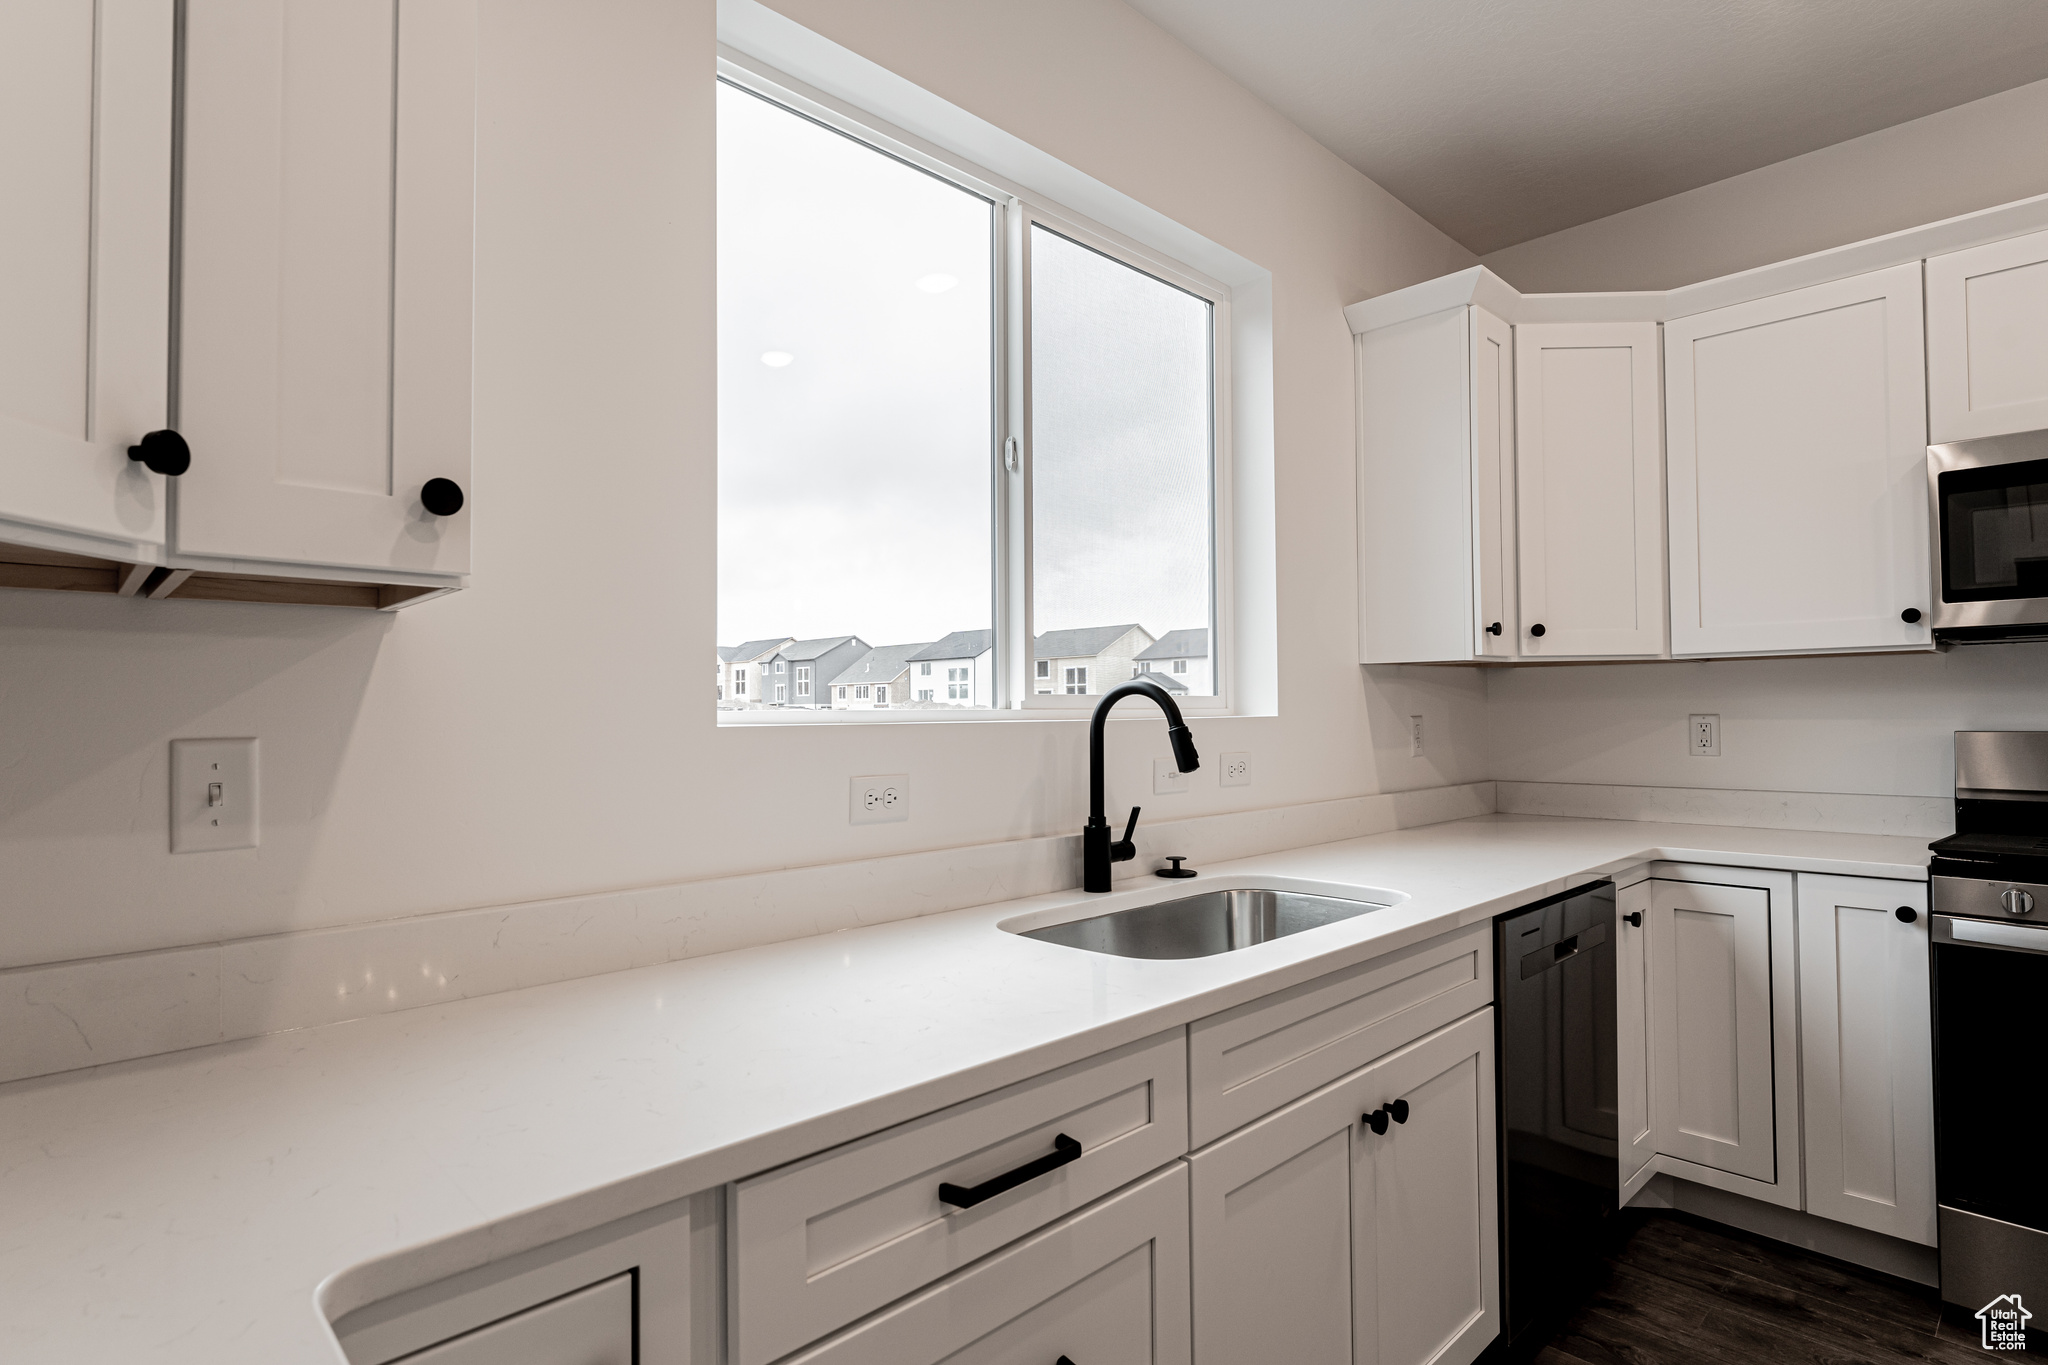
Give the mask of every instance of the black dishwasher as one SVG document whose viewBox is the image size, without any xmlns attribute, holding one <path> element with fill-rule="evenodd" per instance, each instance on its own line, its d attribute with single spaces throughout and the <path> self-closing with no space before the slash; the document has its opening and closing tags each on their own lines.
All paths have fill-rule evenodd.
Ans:
<svg viewBox="0 0 2048 1365">
<path fill-rule="evenodd" d="M 1587 1295 L 1611 1241 L 1619 1187 L 1616 1026 L 1615 887 L 1603 880 L 1498 918 L 1495 937 L 1502 1230 L 1503 1331 L 1484 1358 L 1490 1361 L 1519 1360 L 1535 1350 Z"/>
</svg>

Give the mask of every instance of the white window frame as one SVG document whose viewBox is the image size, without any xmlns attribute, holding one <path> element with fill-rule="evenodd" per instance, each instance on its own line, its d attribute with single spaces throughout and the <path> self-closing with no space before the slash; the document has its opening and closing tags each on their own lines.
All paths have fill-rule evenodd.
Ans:
<svg viewBox="0 0 2048 1365">
<path fill-rule="evenodd" d="M 811 667 L 804 665 L 798 665 L 795 669 L 796 695 L 800 698 L 809 697 L 811 689 Z"/>
<path fill-rule="evenodd" d="M 742 697 L 747 695 L 747 670 L 743 666 L 734 670 L 735 697 Z"/>
<path fill-rule="evenodd" d="M 1234 550 L 1232 503 L 1232 292 L 1229 286 L 1159 251 L 1076 213 L 721 43 L 717 77 L 996 204 L 993 236 L 996 295 L 992 301 L 995 396 L 991 449 L 994 601 L 993 608 L 992 708 L 912 713 L 920 718 L 1003 719 L 1091 711 L 1098 697 L 1034 690 L 1052 676 L 1033 667 L 1031 530 L 1032 442 L 1029 393 L 1031 229 L 1035 224 L 1209 303 L 1211 342 L 1210 583 L 1211 695 L 1177 699 L 1188 716 L 1233 714 Z M 828 720 L 835 712 L 729 712 L 732 723 Z M 1161 633 L 1185 623 L 1160 622 Z"/>
</svg>

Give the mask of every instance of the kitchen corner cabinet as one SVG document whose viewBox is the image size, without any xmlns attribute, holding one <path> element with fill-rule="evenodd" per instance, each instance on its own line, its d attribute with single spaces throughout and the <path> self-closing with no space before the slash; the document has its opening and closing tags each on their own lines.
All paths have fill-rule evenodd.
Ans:
<svg viewBox="0 0 2048 1365">
<path fill-rule="evenodd" d="M 1682 656 L 1931 649 L 1925 459 L 1927 439 L 1921 268 L 1913 263 L 1679 318 L 1665 324 L 1671 547 L 1672 653 Z"/>
<path fill-rule="evenodd" d="M 306 6 L 270 0 L 105 0 L 100 4 L 8 6 L 0 22 L 0 162 L 12 194 L 0 231 L 0 584 L 176 597 L 394 607 L 460 587 L 469 568 L 475 0 Z M 145 433 L 168 428 L 184 438 L 190 468 L 153 473 L 128 455 Z"/>
<path fill-rule="evenodd" d="M 167 480 L 128 458 L 128 447 L 165 424 L 169 327 L 174 10 L 170 0 L 104 0 L 100 3 L 0 4 L 0 181 L 8 188 L 0 207 L 0 543 L 0 586 L 63 587 L 92 576 L 85 564 L 102 563 L 94 582 L 115 591 L 114 562 L 156 562 L 165 543 Z"/>
<path fill-rule="evenodd" d="M 1368 663 L 1457 662 L 1514 657 L 1517 636 L 1513 596 L 1513 363 L 1511 331 L 1507 324 L 1477 305 L 1464 305 L 1361 334 L 1356 347 L 1360 465 L 1357 491 L 1360 587 L 1360 661 Z"/>
<path fill-rule="evenodd" d="M 2048 231 L 1930 258 L 1926 261 L 1926 307 L 1929 439 L 1934 444 L 2048 428 Z"/>
<path fill-rule="evenodd" d="M 1645 910 L 1642 945 L 1648 1033 L 1648 1122 L 1664 1172 L 1794 1209 L 1800 1207 L 1797 993 L 1792 874 L 1779 872 L 1682 864 L 1656 864 L 1646 892 L 1630 887 L 1617 899 L 1621 913 Z M 1646 1119 L 1631 1110 L 1624 1071 L 1623 1126 Z M 1627 965 L 1630 927 L 1624 922 L 1621 963 Z M 1618 1049 L 1624 1067 L 1638 1041 Z M 1625 977 L 1617 996 L 1625 1003 L 1630 995 Z M 1630 1015 L 1623 1014 L 1621 1034 L 1630 1034 Z"/>
<path fill-rule="evenodd" d="M 1654 910 L 1652 896 L 1654 883 L 1646 879 L 1618 889 L 1616 896 L 1616 1041 L 1617 1075 L 1616 1104 L 1621 1186 L 1628 1187 L 1656 1155 L 1656 1130 L 1651 1111 L 1651 1033 L 1648 937 Z"/>
<path fill-rule="evenodd" d="M 1492 1010 L 1487 1007 L 1351 1074 L 1190 1157 L 1195 1359 L 1202 1361 L 1356 1362 L 1360 1365 L 1467 1365 L 1497 1335 L 1499 1319 Z"/>
<path fill-rule="evenodd" d="M 1664 506 L 1657 326 L 1650 322 L 1526 323 L 1515 327 L 1515 471 L 1520 609 L 1519 653 L 1526 658 L 1657 657 L 1666 649 Z"/>
<path fill-rule="evenodd" d="M 1812 1213 L 1924 1245 L 1936 1245 L 1933 1131 L 1929 935 L 1926 883 L 1802 874 L 1798 875 L 1800 1008 L 1803 1051 L 1806 1207 Z"/>
</svg>

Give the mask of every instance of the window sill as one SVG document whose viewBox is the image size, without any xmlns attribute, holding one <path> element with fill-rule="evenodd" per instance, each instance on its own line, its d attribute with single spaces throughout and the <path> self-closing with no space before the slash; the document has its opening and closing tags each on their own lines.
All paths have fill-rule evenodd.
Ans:
<svg viewBox="0 0 2048 1365">
<path fill-rule="evenodd" d="M 1012 723 L 1043 721 L 1085 721 L 1091 717 L 1097 697 L 1072 697 L 1073 705 L 1047 706 L 1043 704 L 1014 709 L 916 707 L 845 710 L 798 708 L 718 709 L 715 723 L 722 728 L 747 728 L 765 726 L 821 726 L 855 724 L 939 724 Z M 1190 720 L 1232 717 L 1235 713 L 1218 704 L 1206 707 L 1183 700 L 1180 707 Z M 1118 720 L 1145 715 L 1143 708 L 1119 709 L 1113 716 Z"/>
</svg>

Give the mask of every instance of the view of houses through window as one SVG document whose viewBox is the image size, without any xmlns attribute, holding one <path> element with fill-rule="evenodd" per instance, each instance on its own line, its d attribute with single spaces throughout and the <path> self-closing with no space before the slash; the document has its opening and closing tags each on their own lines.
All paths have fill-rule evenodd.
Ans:
<svg viewBox="0 0 2048 1365">
<path fill-rule="evenodd" d="M 1028 695 L 1096 695 L 1140 675 L 1179 695 L 1213 696 L 1213 301 L 1053 227 L 995 190 L 878 148 L 813 108 L 803 113 L 722 79 L 718 91 L 719 345 L 719 635 L 716 695 L 721 710 L 987 708 L 999 704 L 998 654 L 1029 647 Z M 998 641 L 993 604 L 1005 575 L 1028 580 L 1035 638 Z M 1030 317 L 1030 380 L 1013 392 L 997 326 L 1005 301 Z M 1003 498 L 1029 497 L 1031 540 L 999 562 L 994 531 Z M 1031 414 L 1031 440 L 1018 461 L 998 419 L 1022 400 Z M 1028 263 L 1021 276 L 1007 265 L 1020 232 Z"/>
</svg>

